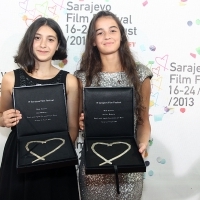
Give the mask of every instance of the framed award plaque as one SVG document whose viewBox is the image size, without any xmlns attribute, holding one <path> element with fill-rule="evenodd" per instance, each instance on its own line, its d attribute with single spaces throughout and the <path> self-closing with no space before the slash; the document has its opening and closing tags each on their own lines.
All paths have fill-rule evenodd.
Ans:
<svg viewBox="0 0 200 200">
<path fill-rule="evenodd" d="M 135 133 L 134 122 L 134 91 L 133 87 L 85 87 L 84 91 L 84 95 L 85 139 L 85 148 L 86 174 L 115 173 L 116 171 L 120 173 L 133 172 L 146 172 L 146 167 L 144 161 L 140 153 L 134 137 Z"/>
<path fill-rule="evenodd" d="M 63 167 L 65 166 L 78 164 L 78 159 L 68 131 L 65 88 L 63 84 L 59 83 L 59 84 L 38 85 L 34 86 L 16 87 L 13 90 L 14 108 L 20 111 L 23 117 L 17 125 L 17 140 L 17 170 L 19 173 Z"/>
</svg>

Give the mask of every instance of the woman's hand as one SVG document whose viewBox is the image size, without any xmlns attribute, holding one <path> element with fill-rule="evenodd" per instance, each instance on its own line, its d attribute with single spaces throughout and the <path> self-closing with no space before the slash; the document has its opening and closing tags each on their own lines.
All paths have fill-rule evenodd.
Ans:
<svg viewBox="0 0 200 200">
<path fill-rule="evenodd" d="M 2 114 L 2 118 L 3 126 L 9 128 L 14 126 L 18 124 L 20 119 L 22 118 L 22 116 L 19 110 L 11 109 L 8 110 L 3 112 Z"/>
<path fill-rule="evenodd" d="M 81 113 L 80 117 L 79 118 L 79 126 L 80 130 L 84 130 L 84 113 Z"/>
<path fill-rule="evenodd" d="M 147 145 L 143 143 L 140 143 L 139 146 L 139 151 L 141 154 L 144 159 L 147 155 Z"/>
</svg>

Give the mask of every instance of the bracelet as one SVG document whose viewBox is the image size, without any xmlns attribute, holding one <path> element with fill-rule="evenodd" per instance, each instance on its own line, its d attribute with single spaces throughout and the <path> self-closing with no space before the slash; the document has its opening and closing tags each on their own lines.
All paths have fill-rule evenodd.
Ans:
<svg viewBox="0 0 200 200">
<path fill-rule="evenodd" d="M 121 157 L 125 154 L 131 149 L 131 145 L 125 142 L 119 142 L 121 141 L 117 142 L 109 143 L 99 142 L 93 143 L 91 147 L 92 151 L 99 157 L 103 160 L 106 161 L 98 165 L 101 166 L 105 164 L 112 164 L 111 160 L 112 161 L 115 160 Z M 128 146 L 128 147 L 125 151 L 118 155 L 110 159 L 109 160 L 104 157 L 98 153 L 96 152 L 95 147 L 95 146 L 99 144 L 102 145 L 111 146 L 117 144 L 124 144 Z"/>
<path fill-rule="evenodd" d="M 26 144 L 25 147 L 28 152 L 34 156 L 38 158 L 37 159 L 33 161 L 32 162 L 32 163 L 36 162 L 40 160 L 43 160 L 44 161 L 47 156 L 53 153 L 63 146 L 65 144 L 65 140 L 61 138 L 50 138 L 52 139 L 48 139 L 44 141 L 31 141 Z M 46 154 L 42 156 L 40 156 L 32 151 L 30 151 L 28 146 L 30 145 L 28 144 L 35 143 L 39 143 L 44 144 L 48 142 L 48 141 L 52 141 L 53 140 L 61 140 L 62 142 L 61 144 L 51 151 Z"/>
</svg>

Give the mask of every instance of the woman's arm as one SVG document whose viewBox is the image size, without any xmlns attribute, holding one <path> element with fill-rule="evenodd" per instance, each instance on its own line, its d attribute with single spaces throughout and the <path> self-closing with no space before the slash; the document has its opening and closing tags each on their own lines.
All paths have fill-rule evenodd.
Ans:
<svg viewBox="0 0 200 200">
<path fill-rule="evenodd" d="M 74 76 L 70 74 L 68 74 L 66 79 L 67 105 L 68 123 L 69 133 L 73 143 L 74 143 L 78 135 L 79 127 L 79 103 L 80 99 L 79 92 L 79 84 L 78 79 Z"/>
<path fill-rule="evenodd" d="M 151 128 L 149 120 L 149 106 L 151 90 L 150 79 L 148 78 L 146 78 L 142 84 L 141 89 L 141 94 L 144 108 L 146 108 L 141 112 L 141 116 L 143 120 L 143 124 L 137 126 L 137 141 L 139 148 L 139 152 L 143 155 L 141 156 L 145 157 L 146 149 L 147 151 L 148 144 L 150 137 L 151 132 Z"/>
<path fill-rule="evenodd" d="M 13 109 L 12 102 L 12 92 L 14 85 L 15 78 L 14 77 L 14 73 L 12 70 L 11 72 L 7 72 L 3 77 L 1 87 L 1 94 L 0 113 L 0 126 L 3 127 L 8 127 L 8 128 L 16 125 L 22 117 L 20 113 L 20 111 Z"/>
</svg>

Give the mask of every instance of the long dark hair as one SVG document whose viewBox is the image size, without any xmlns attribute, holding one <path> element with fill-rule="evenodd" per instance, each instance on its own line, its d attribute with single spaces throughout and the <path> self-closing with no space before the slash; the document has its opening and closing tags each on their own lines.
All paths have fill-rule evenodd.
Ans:
<svg viewBox="0 0 200 200">
<path fill-rule="evenodd" d="M 25 34 L 20 44 L 18 49 L 17 54 L 14 58 L 15 63 L 17 63 L 19 67 L 23 68 L 30 73 L 34 70 L 35 66 L 35 58 L 33 52 L 33 42 L 37 31 L 41 26 L 46 25 L 53 29 L 56 33 L 58 38 L 59 46 L 58 50 L 55 53 L 52 59 L 53 60 L 62 60 L 66 58 L 67 58 L 67 42 L 61 29 L 58 23 L 52 19 L 43 17 L 36 19 L 31 25 L 30 25 Z"/>
<path fill-rule="evenodd" d="M 99 11 L 93 18 L 90 23 L 89 28 L 87 33 L 85 49 L 80 62 L 80 68 L 79 72 L 85 72 L 86 76 L 86 86 L 90 86 L 94 77 L 97 77 L 98 82 L 96 83 L 98 84 L 100 80 L 98 73 L 101 72 L 102 68 L 101 60 L 99 51 L 96 46 L 93 45 L 96 35 L 95 27 L 96 21 L 101 17 L 111 16 L 116 22 L 119 28 L 121 35 L 121 43 L 119 49 L 119 55 L 121 64 L 126 74 L 129 81 L 133 85 L 135 90 L 136 104 L 136 113 L 138 121 L 138 123 L 142 123 L 143 122 L 140 114 L 141 112 L 144 108 L 142 105 L 142 101 L 140 93 L 140 88 L 141 84 L 139 80 L 138 74 L 136 68 L 136 63 L 130 50 L 128 43 L 128 41 L 125 30 L 119 19 L 112 12 L 106 11 Z"/>
</svg>

